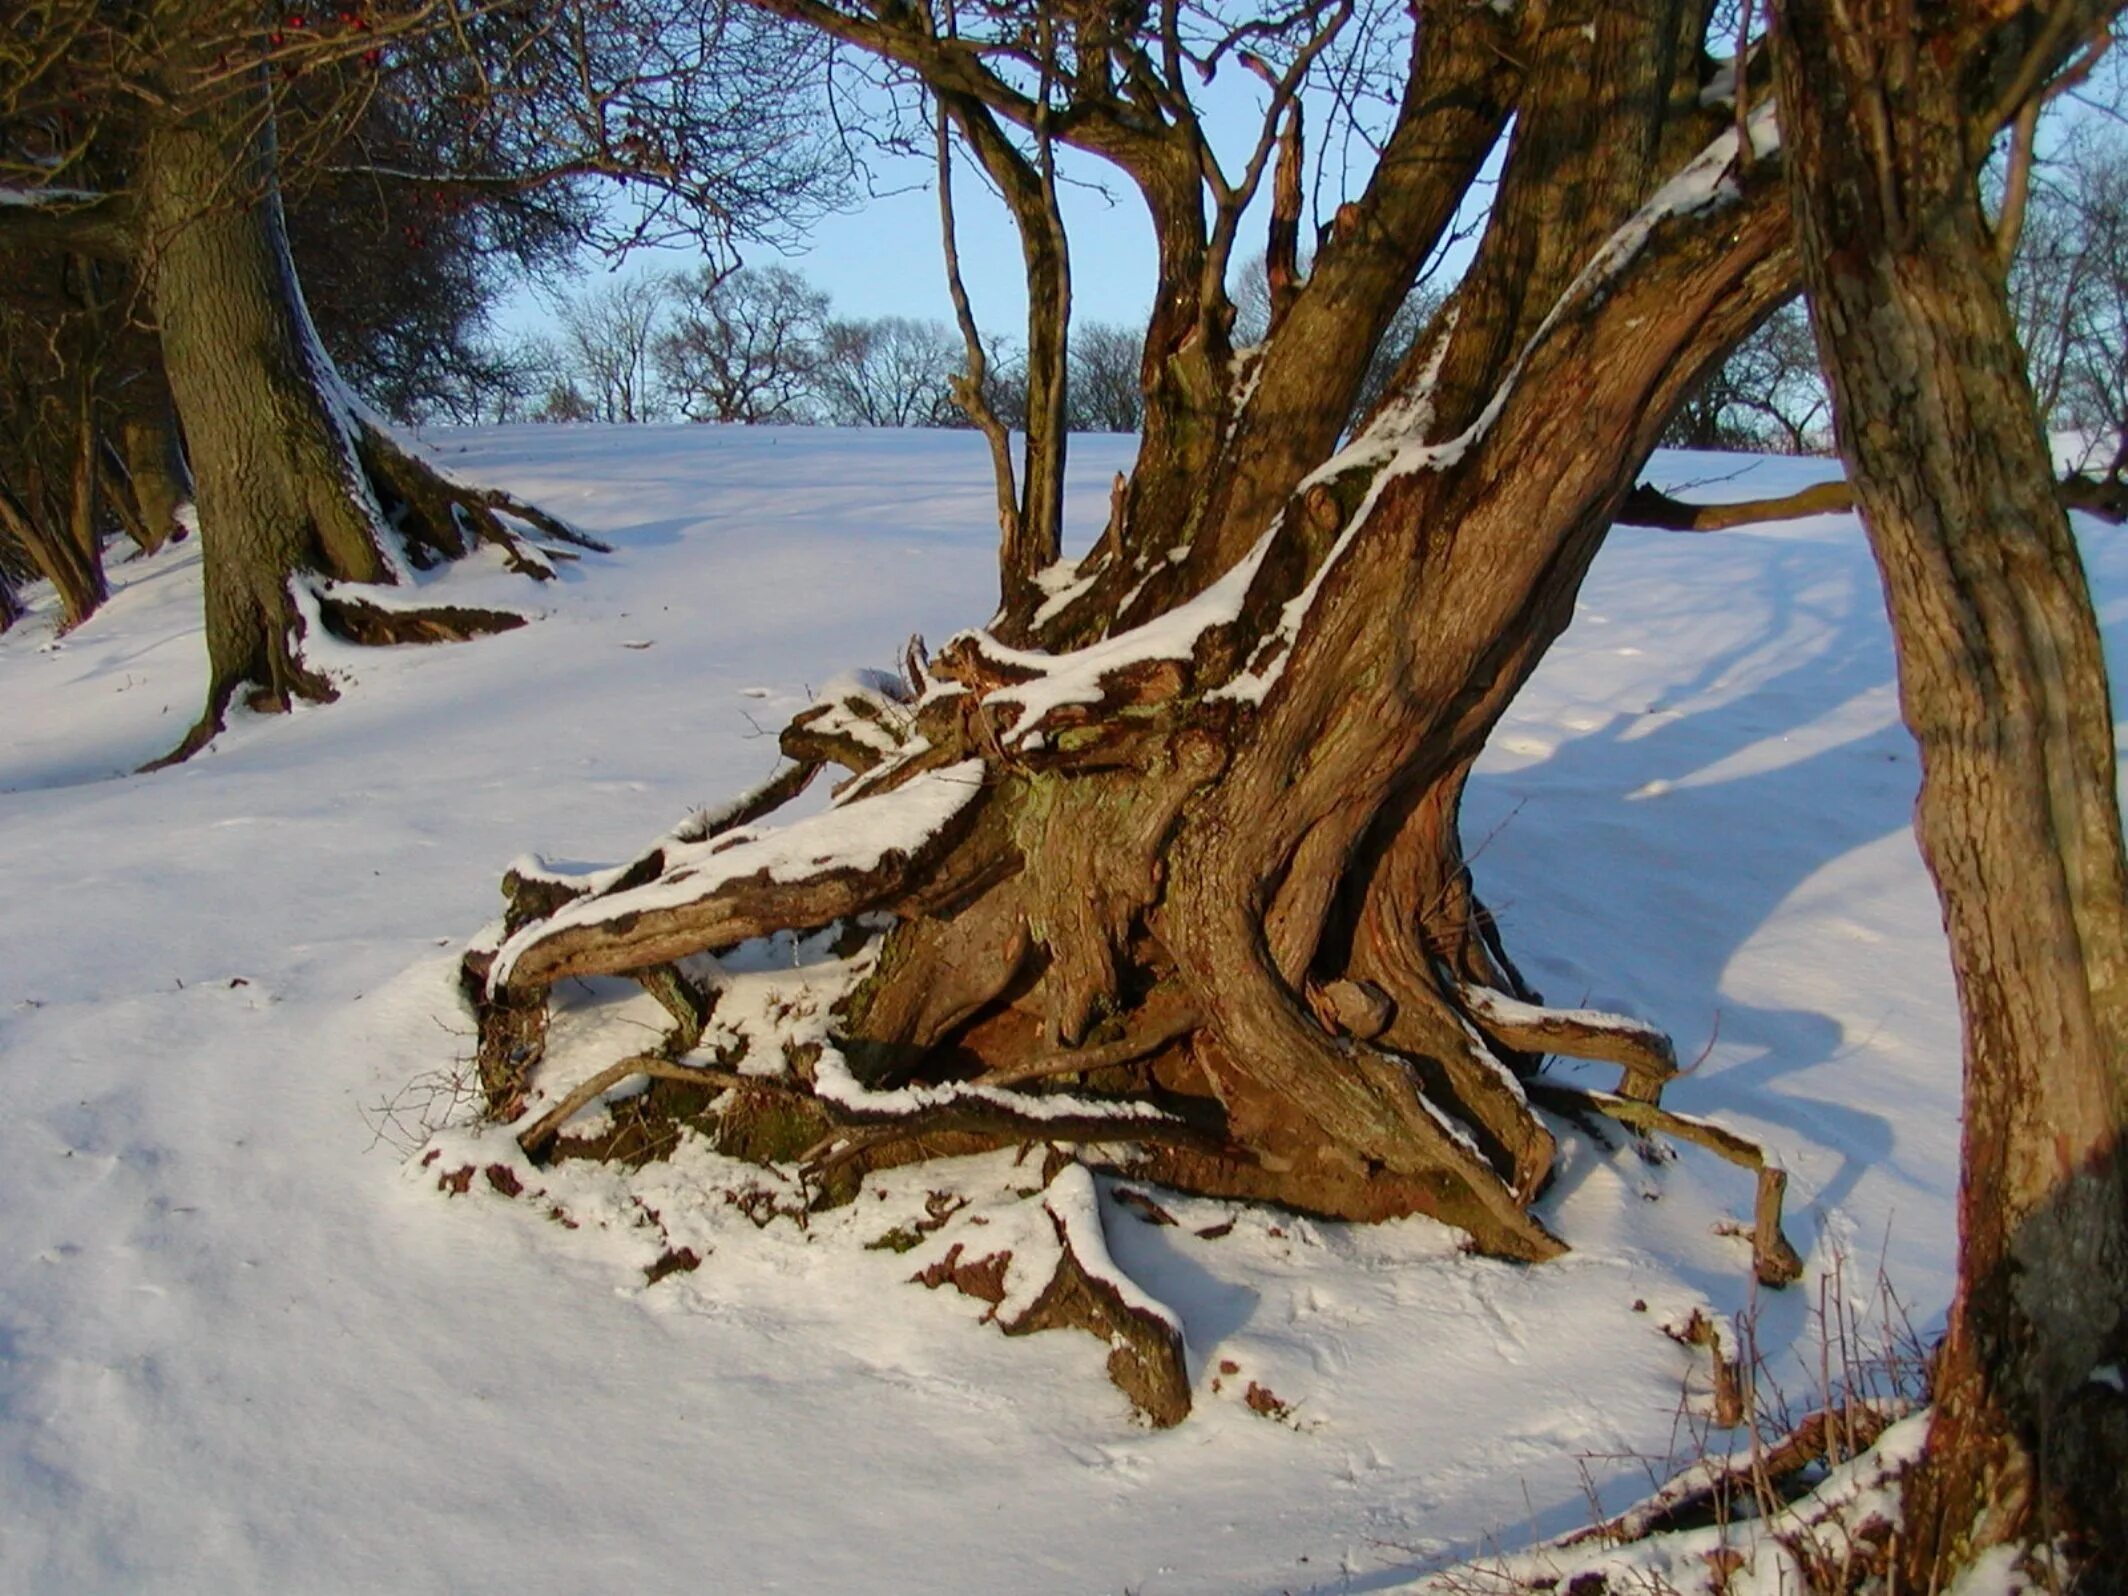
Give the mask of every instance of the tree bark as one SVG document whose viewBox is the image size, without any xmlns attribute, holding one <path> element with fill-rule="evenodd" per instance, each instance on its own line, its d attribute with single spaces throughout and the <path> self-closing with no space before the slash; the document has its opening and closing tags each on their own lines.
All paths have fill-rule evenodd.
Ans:
<svg viewBox="0 0 2128 1596">
<path fill-rule="evenodd" d="M 1782 0 L 1778 82 L 1814 329 L 1832 383 L 1836 433 L 1887 590 L 1904 711 L 1922 754 L 1916 835 L 1941 897 L 1964 1026 L 1965 1114 L 1958 1287 L 1936 1372 L 1929 1452 L 1909 1484 L 1906 1571 L 1916 1588 L 1936 1588 L 1992 1545 L 2068 1537 L 2089 1560 L 2096 1589 L 2128 1572 L 2128 1501 L 2120 1471 L 2128 1452 L 2128 1177 L 2120 1147 L 2128 1115 L 2128 859 L 2123 858 L 2108 677 L 2079 554 L 2061 507 L 1975 184 L 1974 83 L 1987 81 L 1953 30 L 1984 39 L 1982 7 L 1953 7 L 1924 21 L 1890 0 Z M 2014 32 L 1991 49 L 2015 68 L 2031 47 Z"/>
<path fill-rule="evenodd" d="M 20 499 L 4 484 L 0 484 L 0 523 L 55 590 L 61 605 L 60 630 L 70 631 L 88 619 L 107 597 L 108 591 L 100 556 L 77 541 L 68 517 L 56 519 L 46 494 L 33 491 Z"/>
<path fill-rule="evenodd" d="M 1629 1101 L 1650 1102 L 1675 1067 L 1666 1044 L 1643 1024 L 1580 1026 L 1534 1009 L 1471 889 L 1456 824 L 1465 778 L 1487 735 L 1569 618 L 1582 576 L 1665 418 L 1696 377 L 1794 286 L 1784 188 L 1693 96 L 1681 123 L 1708 137 L 1670 168 L 1680 84 L 1698 71 L 1673 59 L 1679 10 L 1654 4 L 1634 13 L 1642 54 L 1613 37 L 1615 72 L 1641 89 L 1600 97 L 1622 120 L 1660 123 L 1634 176 L 1576 208 L 1577 237 L 1508 295 L 1506 267 L 1448 314 L 1372 427 L 1280 494 L 1249 540 L 1199 522 L 1198 536 L 1243 547 L 1214 590 L 1177 579 L 1137 604 L 1167 611 L 1159 630 L 1130 634 L 1122 597 L 1091 629 L 1120 635 L 1076 653 L 1013 648 L 979 631 L 912 665 L 904 699 L 862 693 L 806 711 L 783 738 L 799 768 L 831 759 L 855 771 L 829 815 L 864 806 L 887 829 L 952 793 L 953 817 L 851 867 L 791 836 L 801 868 L 775 863 L 773 833 L 720 841 L 724 822 L 665 841 L 619 872 L 514 897 L 509 937 L 467 964 L 496 1113 L 518 1110 L 548 986 L 572 974 L 636 975 L 777 930 L 891 916 L 873 967 L 835 1011 L 836 1116 L 858 1103 L 875 1125 L 833 1157 L 839 1169 L 1033 1137 L 1135 1145 L 1129 1167 L 1171 1183 L 1360 1220 L 1423 1212 L 1466 1228 L 1483 1251 L 1533 1261 L 1563 1249 L 1530 1209 L 1551 1167 L 1551 1137 L 1522 1089 L 1531 1036 L 1621 1062 Z M 1169 494 L 1218 491 L 1182 468 L 1227 432 L 1236 397 L 1222 377 L 1202 407 L 1159 401 L 1175 425 L 1143 440 L 1138 484 L 1110 558 L 1161 546 L 1181 521 L 1147 519 Z M 1442 409 L 1434 379 L 1463 316 L 1508 346 L 1489 386 Z M 1560 113 L 1530 107 L 1526 149 L 1591 138 L 1582 100 Z M 1168 381 L 1225 357 L 1192 337 L 1147 355 Z M 1771 1224 L 1762 1278 L 1789 1278 L 1793 1265 Z M 1530 202 L 1497 226 L 1552 227 L 1553 207 Z M 795 1041 L 793 1091 L 828 1090 Z M 1579 26 L 1552 33 L 1547 49 L 1574 58 Z M 1398 267 L 1385 255 L 1369 279 L 1391 295 Z M 1279 336 L 1308 325 L 1302 287 Z M 1317 388 L 1332 393 L 1352 374 L 1324 371 Z M 1056 1091 L 1081 1100 L 1041 1114 Z"/>
<path fill-rule="evenodd" d="M 172 417 L 166 407 L 156 414 L 131 414 L 120 419 L 117 444 L 126 471 L 134 512 L 140 524 L 140 546 L 143 553 L 156 553 L 180 528 L 177 511 L 193 495 L 188 471 Z"/>
<path fill-rule="evenodd" d="M 300 573 L 369 584 L 395 574 L 383 542 L 382 515 L 360 471 L 346 417 L 328 395 L 333 377 L 312 332 L 295 283 L 275 190 L 267 106 L 261 93 L 218 97 L 191 116 L 155 125 L 142 150 L 142 198 L 151 254 L 153 295 L 168 379 L 193 452 L 202 525 L 210 680 L 203 728 L 210 737 L 236 692 L 250 683 L 252 707 L 273 711 L 337 696 L 329 682 L 304 664 L 300 647 L 306 625 L 291 585 Z"/>
<path fill-rule="evenodd" d="M 503 495 L 451 485 L 391 441 L 346 394 L 311 324 L 290 257 L 278 196 L 272 107 L 263 82 L 245 93 L 200 86 L 206 67 L 187 42 L 165 52 L 162 84 L 175 111 L 152 121 L 141 144 L 139 181 L 144 248 L 166 375 L 189 453 L 202 532 L 210 679 L 205 713 L 166 763 L 187 757 L 220 731 L 227 708 L 241 691 L 253 709 L 276 711 L 337 696 L 331 683 L 304 661 L 305 601 L 323 624 L 360 643 L 454 640 L 522 624 L 523 616 L 497 611 L 389 609 L 331 595 L 331 584 L 397 583 L 415 568 L 463 556 L 474 538 L 501 546 L 514 569 L 537 578 L 552 574 L 544 557 L 528 552 L 494 513 L 503 509 L 554 537 L 599 546 Z"/>
</svg>

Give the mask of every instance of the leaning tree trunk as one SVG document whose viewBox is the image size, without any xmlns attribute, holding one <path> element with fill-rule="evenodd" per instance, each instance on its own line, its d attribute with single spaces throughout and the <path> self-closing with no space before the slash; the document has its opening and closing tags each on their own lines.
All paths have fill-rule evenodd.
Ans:
<svg viewBox="0 0 2128 1596">
<path fill-rule="evenodd" d="M 1657 1105 L 1675 1063 L 1667 1039 L 1635 1021 L 1543 1009 L 1517 977 L 1473 892 L 1456 827 L 1463 785 L 1488 734 L 1562 628 L 1606 527 L 1681 394 L 1793 287 L 1784 187 L 1729 111 L 1701 106 L 1692 8 L 1653 4 L 1576 10 L 1545 38 L 1547 97 L 1524 103 L 1496 222 L 1470 278 L 1363 433 L 1332 454 L 1355 376 L 1343 367 L 1273 385 L 1279 406 L 1304 406 L 1326 460 L 1283 456 L 1246 408 L 1264 389 L 1197 369 L 1220 350 L 1167 325 L 1188 298 L 1162 296 L 1148 352 L 1150 396 L 1183 389 L 1144 449 L 1083 593 L 1026 649 L 977 631 L 803 712 L 782 738 L 793 767 L 778 782 L 594 877 L 513 871 L 506 920 L 465 961 L 489 1106 L 538 1157 L 562 1147 L 574 1111 L 631 1071 L 652 1078 L 648 1102 L 748 1154 L 804 1158 L 817 1194 L 847 1193 L 867 1168 L 1019 1141 L 1079 1143 L 1083 1158 L 1201 1192 L 1257 1197 L 1344 1219 L 1435 1214 L 1495 1255 L 1536 1261 L 1563 1248 L 1530 1208 L 1551 1169 L 1551 1134 L 1530 1104 L 1538 1054 L 1572 1052 L 1620 1064 L 1622 1092 L 1571 1094 L 1577 1106 L 1684 1133 L 1759 1170 L 1755 1267 L 1771 1283 L 1800 1267 L 1778 1230 L 1781 1177 L 1750 1144 Z M 631 975 L 675 1017 L 657 1053 L 619 1062 L 535 1118 L 548 991 L 570 975 Z M 713 956 L 772 932 L 840 926 L 843 958 L 817 967 L 833 1005 L 698 1055 L 720 990 Z M 1368 260 L 1317 268 L 1355 302 L 1400 299 L 1411 269 L 1361 224 Z M 1431 95 L 1416 103 L 1474 174 L 1499 111 Z M 854 772 L 826 814 L 775 831 L 757 822 L 830 761 Z M 760 1142 L 761 1102 L 798 1127 L 772 1151 Z M 1210 476 L 1192 470 L 1237 436 L 1255 439 Z M 1618 142 L 1591 135 L 1592 117 L 1636 130 Z M 1401 181 L 1438 181 L 1416 148 Z M 1198 565 L 1200 543 L 1239 551 Z M 639 1152 L 610 1139 L 574 1151 Z M 1187 255 L 1186 223 L 1162 248 Z"/>
<path fill-rule="evenodd" d="M 0 524 L 52 586 L 61 603 L 60 630 L 69 631 L 83 623 L 107 599 L 108 589 L 99 551 L 77 540 L 70 515 L 55 510 L 48 495 L 33 489 L 19 499 L 5 483 L 0 483 Z"/>
<path fill-rule="evenodd" d="M 314 621 L 359 643 L 459 639 L 523 624 L 521 614 L 461 608 L 385 608 L 335 586 L 404 582 L 415 569 L 466 554 L 473 540 L 497 543 L 525 575 L 552 575 L 545 557 L 511 532 L 495 512 L 503 510 L 569 542 L 584 540 L 502 495 L 457 488 L 399 449 L 343 388 L 312 327 L 291 262 L 278 199 L 271 104 L 262 81 L 249 93 L 202 85 L 209 68 L 186 43 L 163 62 L 169 101 L 192 109 L 153 121 L 140 152 L 141 223 L 165 370 L 188 448 L 202 533 L 210 675 L 206 712 L 171 758 L 184 758 L 213 737 L 240 690 L 254 709 L 275 711 L 336 696 L 330 681 L 304 662 L 302 639 Z"/>
<path fill-rule="evenodd" d="M 1921 749 L 1918 839 L 1942 900 L 1963 1017 L 1965 1110 L 1958 1288 L 1934 1381 L 1935 1409 L 1926 1458 L 1909 1485 L 1908 1574 L 1916 1589 L 1939 1587 L 1992 1545 L 2069 1536 L 2091 1560 L 2096 1589 L 2128 1573 L 2128 1401 L 2120 1386 L 2128 1349 L 2128 896 L 2106 664 L 2075 540 L 2056 498 L 2050 461 L 1976 193 L 1970 83 L 1947 72 L 1949 20 L 1924 33 L 1901 6 L 1865 2 L 1856 16 L 1820 0 L 1784 0 L 1779 87 L 1815 329 L 1832 385 L 1837 433 L 1889 597 L 1904 716 Z"/>
</svg>

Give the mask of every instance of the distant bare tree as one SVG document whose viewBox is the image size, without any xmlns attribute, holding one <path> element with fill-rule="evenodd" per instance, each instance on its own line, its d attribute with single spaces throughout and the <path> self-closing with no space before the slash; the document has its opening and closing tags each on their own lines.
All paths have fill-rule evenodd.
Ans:
<svg viewBox="0 0 2128 1596">
<path fill-rule="evenodd" d="M 2117 479 L 2128 471 L 2128 286 L 2128 150 L 2119 137 L 2085 128 L 2074 134 L 2036 176 L 2010 278 L 2010 299 L 2041 414 L 2053 428 L 2083 432 L 2090 438 L 2084 470 Z"/>
<path fill-rule="evenodd" d="M 1830 408 L 1807 316 L 1799 300 L 1777 310 L 1698 386 L 1664 434 L 1665 445 L 1681 448 L 1800 454 L 1829 452 Z"/>
<path fill-rule="evenodd" d="M 963 416 L 952 396 L 952 379 L 963 361 L 962 340 L 944 323 L 888 316 L 877 320 L 837 321 L 826 326 L 814 391 L 828 420 L 839 425 L 897 427 L 948 427 L 962 424 Z"/>
<path fill-rule="evenodd" d="M 676 294 L 674 278 L 664 273 L 611 281 L 563 303 L 558 314 L 562 346 L 572 378 L 590 404 L 593 420 L 629 424 L 669 419 L 673 408 L 658 355 L 671 320 Z"/>
<path fill-rule="evenodd" d="M 1144 422 L 1144 400 L 1141 383 L 1142 333 L 1119 324 L 1084 322 L 1069 335 L 1069 425 L 1073 431 L 1136 433 Z"/>
<path fill-rule="evenodd" d="M 679 307 L 671 328 L 655 349 L 658 368 L 675 404 L 687 419 L 751 424 L 803 422 L 812 419 L 808 406 L 829 318 L 829 298 L 786 267 L 748 268 L 721 277 L 706 268 L 674 288 Z"/>
</svg>

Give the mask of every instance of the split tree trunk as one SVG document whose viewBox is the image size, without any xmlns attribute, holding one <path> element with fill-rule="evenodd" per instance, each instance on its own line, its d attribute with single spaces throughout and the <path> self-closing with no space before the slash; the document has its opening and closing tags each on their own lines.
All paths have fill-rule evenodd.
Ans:
<svg viewBox="0 0 2128 1596">
<path fill-rule="evenodd" d="M 1958 7 L 1923 26 L 1898 4 L 1783 0 L 1779 84 L 1814 324 L 1833 390 L 1837 435 L 1887 589 L 1903 706 L 1923 763 L 1916 833 L 1941 897 L 1963 1017 L 1965 1114 L 1958 1290 L 1937 1368 L 1929 1449 L 1908 1490 L 1908 1576 L 1916 1589 L 1938 1588 L 1989 1546 L 2069 1536 L 2090 1560 L 2095 1589 L 2128 1574 L 2128 1399 L 2120 1387 L 2128 1356 L 2128 859 L 2124 861 L 2107 671 L 2079 555 L 2062 508 L 1976 190 L 1971 82 L 1986 81 L 1947 40 L 1973 19 Z M 2022 38 L 1998 45 L 1998 77 L 2020 65 Z"/>
</svg>

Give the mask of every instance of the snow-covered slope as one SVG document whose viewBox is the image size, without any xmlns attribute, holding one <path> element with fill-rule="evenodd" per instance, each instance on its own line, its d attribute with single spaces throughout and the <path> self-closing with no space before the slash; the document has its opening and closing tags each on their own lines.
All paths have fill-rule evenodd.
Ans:
<svg viewBox="0 0 2128 1596">
<path fill-rule="evenodd" d="M 446 434 L 432 441 L 454 467 L 538 500 L 617 544 L 546 592 L 477 571 L 446 580 L 551 611 L 538 626 L 458 649 L 329 652 L 344 700 L 285 720 L 244 722 L 188 768 L 125 776 L 183 732 L 202 688 L 194 551 L 118 568 L 111 607 L 63 641 L 35 618 L 0 645 L 0 1591 L 1364 1591 L 1391 1588 L 1440 1557 L 1562 1530 L 1587 1517 L 1584 1471 L 1612 1507 L 1647 1486 L 1639 1455 L 1670 1448 L 1690 1359 L 1658 1326 L 1693 1305 L 1747 1309 L 1746 1247 L 1715 1224 L 1749 1213 L 1748 1182 L 1691 1150 L 1659 1167 L 1570 1134 L 1546 1216 L 1576 1250 L 1532 1270 L 1462 1257 L 1453 1233 L 1420 1221 L 1359 1231 L 1252 1213 L 1214 1239 L 1225 1205 L 1176 1202 L 1176 1228 L 1108 1209 L 1116 1260 L 1184 1318 L 1199 1410 L 1174 1432 L 1137 1429 L 1083 1336 L 1002 1340 L 967 1300 L 902 1284 L 909 1262 L 775 1224 L 650 1288 L 626 1235 L 561 1228 L 491 1193 L 446 1200 L 378 1130 L 382 1103 L 409 1122 L 467 1044 L 448 986 L 455 947 L 493 913 L 500 870 L 519 851 L 611 859 L 773 767 L 773 731 L 815 684 L 988 613 L 994 521 L 981 441 L 969 435 L 552 428 Z M 1763 1137 L 1793 1170 L 1791 1233 L 1819 1271 L 1841 1249 L 1857 1297 L 1882 1265 L 1925 1321 L 1947 1298 L 1956 1122 L 1956 1023 L 1935 909 L 1906 828 L 1916 766 L 1897 716 L 1876 575 L 1845 518 L 1702 537 L 1621 530 L 1597 565 L 1575 624 L 1503 730 L 1471 795 L 1479 877 L 1527 971 L 1553 1000 L 1636 1010 L 1707 1058 L 1670 1100 Z M 1823 474 L 1822 465 L 1662 457 L 1670 485 L 1749 468 L 1705 493 L 1756 497 Z M 1759 1336 L 1778 1362 L 1811 1345 L 1818 1276 L 1759 1305 Z M 1074 453 L 1074 514 L 1097 525 L 1127 440 L 1084 440 Z M 2128 560 L 2098 531 L 2086 540 L 2111 633 L 2128 623 Z M 919 1177 L 878 1199 L 881 1229 L 922 1198 Z M 1292 1406 L 1282 1422 L 1243 1404 L 1250 1381 Z"/>
</svg>

